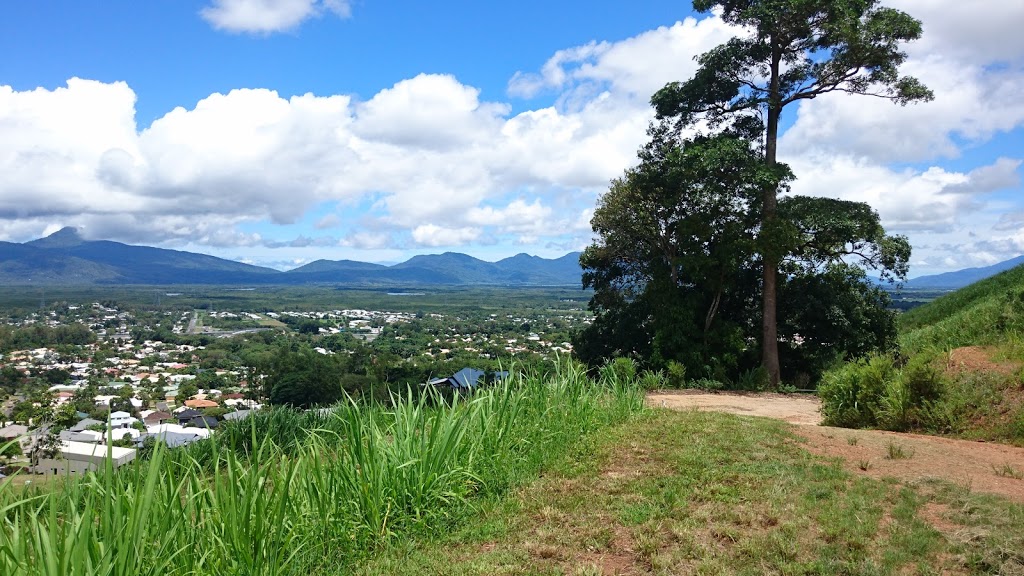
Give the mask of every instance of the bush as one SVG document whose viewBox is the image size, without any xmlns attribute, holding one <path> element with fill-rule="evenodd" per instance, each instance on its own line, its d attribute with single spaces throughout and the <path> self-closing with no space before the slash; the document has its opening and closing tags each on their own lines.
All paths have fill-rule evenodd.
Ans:
<svg viewBox="0 0 1024 576">
<path fill-rule="evenodd" d="M 637 377 L 637 366 L 635 362 L 632 358 L 624 357 L 619 357 L 606 363 L 600 370 L 600 381 L 605 385 L 618 384 L 623 385 L 635 382 Z"/>
<path fill-rule="evenodd" d="M 642 389 L 647 391 L 654 390 L 659 390 L 665 388 L 666 383 L 666 379 L 664 375 L 661 371 L 645 371 L 640 375 L 639 384 Z"/>
<path fill-rule="evenodd" d="M 908 388 L 914 405 L 920 406 L 927 402 L 934 402 L 940 399 L 945 388 L 944 378 L 941 373 L 935 366 L 932 358 L 925 355 L 919 355 L 911 358 L 902 371 L 902 379 Z"/>
<path fill-rule="evenodd" d="M 718 380 L 710 378 L 702 378 L 690 381 L 688 387 L 702 390 L 715 391 L 726 389 L 726 385 L 722 382 Z"/>
<path fill-rule="evenodd" d="M 825 424 L 836 426 L 854 428 L 878 426 L 879 417 L 885 409 L 884 400 L 889 392 L 892 402 L 900 392 L 889 388 L 896 374 L 892 359 L 886 356 L 874 356 L 868 359 L 846 364 L 825 373 L 819 386 L 819 392 L 822 402 L 822 412 Z"/>
<path fill-rule="evenodd" d="M 946 432 L 955 432 L 961 428 L 965 404 L 976 403 L 975 399 L 955 403 L 959 407 L 951 410 L 945 398 L 947 387 L 945 378 L 935 366 L 931 356 L 921 355 L 911 358 L 902 369 L 897 370 L 891 357 L 875 356 L 865 361 L 845 364 L 826 373 L 819 387 L 819 394 L 822 400 L 822 412 L 826 424 L 850 428 L 879 427 L 896 431 L 904 431 L 914 427 L 929 427 Z"/>
<path fill-rule="evenodd" d="M 769 386 L 770 381 L 768 372 L 763 366 L 758 368 L 747 370 L 741 373 L 737 378 L 733 389 L 744 391 L 754 391 L 754 392 L 766 390 Z"/>
<path fill-rule="evenodd" d="M 910 427 L 911 415 L 914 409 L 914 405 L 910 389 L 901 378 L 896 378 L 886 382 L 885 392 L 881 399 L 880 406 L 877 416 L 879 425 L 887 430 L 898 431 L 905 431 Z"/>
<path fill-rule="evenodd" d="M 675 389 L 681 389 L 686 387 L 686 368 L 684 364 L 673 360 L 668 362 L 666 369 L 667 374 L 666 378 L 668 386 Z"/>
</svg>

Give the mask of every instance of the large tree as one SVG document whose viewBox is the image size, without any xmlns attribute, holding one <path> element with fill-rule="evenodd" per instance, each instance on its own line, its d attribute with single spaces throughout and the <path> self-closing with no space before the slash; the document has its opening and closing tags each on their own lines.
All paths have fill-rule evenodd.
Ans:
<svg viewBox="0 0 1024 576">
<path fill-rule="evenodd" d="M 347 373 L 342 358 L 337 356 L 320 354 L 307 346 L 294 346 L 280 351 L 266 379 L 269 392 L 268 398 L 271 404 L 308 408 L 333 404 L 343 398 L 342 376 Z"/>
<path fill-rule="evenodd" d="M 721 358 L 725 341 L 736 341 L 739 330 L 732 318 L 721 318 L 722 309 L 736 310 L 738 270 L 748 266 L 754 252 L 754 233 L 758 222 L 757 201 L 763 186 L 781 187 L 790 176 L 785 165 L 766 166 L 760 159 L 760 148 L 740 130 L 682 140 L 667 123 L 651 126 L 649 143 L 639 152 L 640 165 L 627 171 L 600 200 L 591 223 L 598 238 L 581 256 L 584 286 L 595 289 L 590 306 L 595 313 L 595 323 L 577 339 L 579 356 L 589 362 L 616 355 L 631 355 L 658 365 L 670 360 L 682 361 L 692 368 L 707 365 L 713 357 Z"/>
<path fill-rule="evenodd" d="M 777 141 L 781 115 L 785 106 L 836 91 L 885 98 L 900 104 L 933 99 L 932 93 L 917 79 L 900 75 L 898 69 L 907 57 L 900 44 L 920 38 L 921 23 L 902 11 L 878 6 L 879 0 L 693 0 L 694 9 L 705 12 L 718 8 L 724 21 L 744 27 L 748 32 L 698 57 L 699 69 L 691 80 L 668 84 L 651 99 L 660 118 L 673 118 L 686 127 L 703 118 L 714 126 L 753 116 L 764 118 L 764 164 L 772 168 L 777 162 Z M 762 363 L 774 385 L 780 378 L 776 308 L 779 265 L 789 248 L 783 244 L 776 186 L 766 185 L 762 188 L 759 246 L 762 268 Z"/>
<path fill-rule="evenodd" d="M 690 376 L 735 383 L 758 364 L 755 343 L 760 326 L 760 281 L 757 240 L 762 190 L 767 185 L 782 189 L 792 177 L 784 164 L 765 165 L 758 141 L 749 137 L 754 126 L 685 139 L 663 122 L 650 128 L 651 141 L 640 150 L 638 166 L 627 170 L 599 200 L 592 223 L 597 239 L 581 256 L 584 286 L 595 289 L 590 305 L 595 321 L 575 337 L 576 354 L 592 366 L 618 356 L 630 356 L 657 370 L 678 361 Z M 796 296 L 783 301 L 780 334 L 783 368 L 794 383 L 809 383 L 834 360 L 855 358 L 892 347 L 895 336 L 894 316 L 887 309 L 887 295 L 866 278 L 865 268 L 876 271 L 881 278 L 904 278 L 911 249 L 905 237 L 885 235 L 877 213 L 864 203 L 790 195 L 779 202 L 779 244 L 788 248 L 780 257 L 780 294 Z"/>
</svg>

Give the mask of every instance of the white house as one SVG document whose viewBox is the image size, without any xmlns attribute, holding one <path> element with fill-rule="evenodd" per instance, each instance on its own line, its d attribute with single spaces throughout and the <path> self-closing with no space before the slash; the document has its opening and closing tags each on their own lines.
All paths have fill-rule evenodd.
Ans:
<svg viewBox="0 0 1024 576">
<path fill-rule="evenodd" d="M 114 429 L 131 427 L 138 420 L 130 415 L 129 413 L 120 411 L 110 413 L 110 427 Z"/>
<path fill-rule="evenodd" d="M 133 460 L 137 454 L 135 449 L 124 448 L 92 444 L 80 442 L 69 441 L 61 443 L 61 451 L 62 459 L 41 459 L 35 467 L 36 473 L 51 474 L 81 473 L 91 470 L 97 470 L 107 462 L 108 458 L 112 461 L 113 467 L 117 468 Z"/>
</svg>

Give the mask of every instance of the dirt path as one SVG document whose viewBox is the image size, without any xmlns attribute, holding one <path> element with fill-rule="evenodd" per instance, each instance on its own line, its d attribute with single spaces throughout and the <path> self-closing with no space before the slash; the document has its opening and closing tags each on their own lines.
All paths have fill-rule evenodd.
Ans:
<svg viewBox="0 0 1024 576">
<path fill-rule="evenodd" d="M 815 425 L 821 423 L 820 402 L 817 397 L 808 395 L 793 395 L 762 393 L 737 393 L 733 392 L 711 393 L 687 390 L 681 391 L 666 391 L 647 394 L 648 406 L 675 409 L 694 409 L 724 412 L 743 415 L 767 417 L 784 420 L 792 424 Z"/>
<path fill-rule="evenodd" d="M 803 446 L 810 452 L 824 456 L 841 458 L 851 472 L 878 478 L 892 476 L 907 483 L 929 478 L 939 478 L 968 487 L 973 491 L 995 493 L 1018 502 L 1024 502 L 1024 449 L 1000 444 L 969 441 L 930 436 L 869 430 L 853 430 L 820 426 L 820 404 L 817 398 L 776 394 L 710 393 L 691 391 L 651 393 L 647 399 L 649 406 L 681 410 L 690 409 L 707 410 L 780 419 L 796 425 L 794 432 L 808 441 Z"/>
</svg>

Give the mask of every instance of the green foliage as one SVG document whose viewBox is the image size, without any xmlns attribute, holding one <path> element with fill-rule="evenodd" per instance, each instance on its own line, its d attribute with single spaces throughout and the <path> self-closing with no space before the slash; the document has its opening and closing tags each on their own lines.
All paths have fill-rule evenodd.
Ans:
<svg viewBox="0 0 1024 576">
<path fill-rule="evenodd" d="M 790 104 L 836 91 L 887 98 L 900 104 L 933 99 L 932 93 L 914 77 L 900 77 L 898 69 L 906 59 L 903 44 L 921 37 L 921 23 L 899 10 L 878 7 L 879 0 L 701 0 L 693 4 L 698 11 L 719 10 L 722 19 L 749 31 L 699 56 L 697 73 L 688 81 L 670 83 L 656 93 L 651 100 L 660 120 L 674 120 L 677 129 L 691 129 L 703 121 L 753 141 L 763 141 L 763 155 L 759 158 L 767 171 L 777 170 L 778 133 L 783 109 Z M 768 371 L 771 386 L 777 385 L 782 375 L 777 343 L 778 315 L 777 304 L 782 260 L 793 254 L 815 269 L 824 262 L 836 264 L 845 256 L 858 256 L 883 269 L 883 276 L 905 277 L 910 248 L 905 238 L 885 236 L 869 206 L 823 199 L 797 198 L 778 201 L 780 181 L 760 180 L 760 198 L 755 219 L 758 223 L 756 242 L 762 274 L 762 364 Z M 828 204 L 842 209 L 822 210 Z"/>
<path fill-rule="evenodd" d="M 148 448 L 149 457 L 116 472 L 109 468 L 64 482 L 60 490 L 0 490 L 0 505 L 5 511 L 0 532 L 0 573 L 11 576 L 97 574 L 304 574 L 351 565 L 352 560 L 413 530 L 435 531 L 472 512 L 474 498 L 501 493 L 533 476 L 589 433 L 623 421 L 640 408 L 643 400 L 635 381 L 613 389 L 592 384 L 581 367 L 565 363 L 552 379 L 533 379 L 518 375 L 489 388 L 466 402 L 432 405 L 430 399 L 396 399 L 390 408 L 348 402 L 323 415 L 278 408 L 225 426 L 213 439 L 170 452 L 158 444 Z"/>
<path fill-rule="evenodd" d="M 92 343 L 96 341 L 96 335 L 86 326 L 79 323 L 50 327 L 39 324 L 21 328 L 16 328 L 0 324 L 0 352 L 11 350 L 61 345 L 83 345 Z"/>
<path fill-rule="evenodd" d="M 666 379 L 669 387 L 676 389 L 681 389 L 686 387 L 686 366 L 674 360 L 672 360 L 667 363 L 666 370 Z"/>
<path fill-rule="evenodd" d="M 925 351 L 938 352 L 963 346 L 995 344 L 1012 341 L 1013 335 L 1024 332 L 1024 300 L 1021 296 L 1024 291 L 1024 266 L 1019 266 L 987 279 L 977 282 L 903 314 L 900 319 L 901 337 L 901 347 L 912 352 Z"/>
<path fill-rule="evenodd" d="M 0 444 L 0 457 L 13 458 L 22 456 L 22 450 L 20 444 L 16 439 L 2 444 Z"/>
<path fill-rule="evenodd" d="M 600 381 L 607 383 L 622 383 L 631 382 L 635 380 L 637 376 L 637 363 L 631 358 L 620 357 L 609 361 L 601 368 L 600 375 Z"/>
<path fill-rule="evenodd" d="M 954 349 L 965 346 L 983 346 L 976 353 L 994 356 L 993 361 L 1015 362 L 1024 359 L 1020 335 L 1024 330 L 1024 265 L 946 295 L 900 316 L 900 349 L 909 356 L 898 377 L 887 381 L 879 413 L 860 407 L 850 410 L 849 393 L 859 368 L 848 366 L 831 371 L 825 378 L 829 384 L 820 387 L 828 421 L 850 426 L 877 426 L 900 430 L 913 429 L 929 432 L 1024 444 L 1024 417 L 1024 408 L 1012 400 L 1016 396 L 1009 391 L 1020 386 L 1021 374 L 1007 375 L 999 371 L 969 370 L 947 376 L 940 365 Z"/>
<path fill-rule="evenodd" d="M 726 384 L 718 380 L 710 378 L 699 378 L 690 380 L 687 385 L 688 388 L 710 391 L 716 391 L 726 389 Z"/>
<path fill-rule="evenodd" d="M 886 292 L 870 282 L 862 268 L 844 263 L 828 265 L 824 271 L 792 270 L 788 279 L 780 282 L 779 327 L 781 364 L 787 377 L 803 388 L 810 388 L 821 374 L 838 360 L 851 360 L 896 348 L 897 337 L 895 313 L 887 309 L 890 300 Z"/>
<path fill-rule="evenodd" d="M 178 394 L 176 398 L 177 404 L 184 405 L 184 402 L 199 393 L 199 388 L 196 384 L 194 379 L 187 380 L 183 380 L 178 387 Z"/>
<path fill-rule="evenodd" d="M 768 372 L 762 367 L 757 367 L 740 373 L 737 377 L 732 389 L 746 391 L 762 391 L 767 390 L 770 384 Z"/>
<path fill-rule="evenodd" d="M 665 389 L 667 381 L 663 372 L 659 371 L 644 371 L 638 379 L 641 389 L 649 391 Z"/>
<path fill-rule="evenodd" d="M 944 377 L 934 366 L 933 362 L 924 357 L 913 358 L 904 366 L 898 369 L 890 356 L 874 356 L 867 360 L 847 363 L 826 373 L 818 389 L 822 402 L 822 413 L 826 424 L 851 428 L 879 427 L 891 430 L 904 431 L 916 426 L 928 426 L 935 417 L 935 406 L 946 385 Z"/>
<path fill-rule="evenodd" d="M 716 354 L 722 362 L 730 351 L 738 358 L 744 345 L 738 325 L 750 285 L 739 285 L 737 271 L 749 265 L 754 252 L 755 198 L 766 181 L 778 186 L 789 176 L 784 167 L 768 170 L 760 161 L 754 144 L 733 134 L 681 140 L 663 124 L 650 128 L 651 141 L 639 152 L 641 164 L 618 179 L 600 200 L 592 222 L 599 239 L 581 255 L 584 286 L 595 288 L 590 307 L 597 317 L 574 341 L 578 356 L 593 366 L 615 356 L 636 356 L 659 368 L 673 360 L 685 366 L 688 373 L 700 373 Z"/>
<path fill-rule="evenodd" d="M 670 83 L 651 99 L 660 117 L 677 117 L 688 125 L 701 113 L 709 114 L 713 122 L 734 119 L 729 116 L 766 107 L 776 114 L 786 105 L 835 91 L 886 97 L 900 104 L 932 100 L 933 94 L 915 78 L 899 76 L 898 68 L 906 59 L 903 44 L 921 37 L 921 23 L 899 10 L 879 7 L 879 0 L 796 0 L 781 2 L 770 0 L 696 0 L 693 7 L 700 12 L 721 9 L 724 21 L 754 30 L 752 35 L 735 38 L 698 57 L 699 69 L 690 81 Z"/>
</svg>

